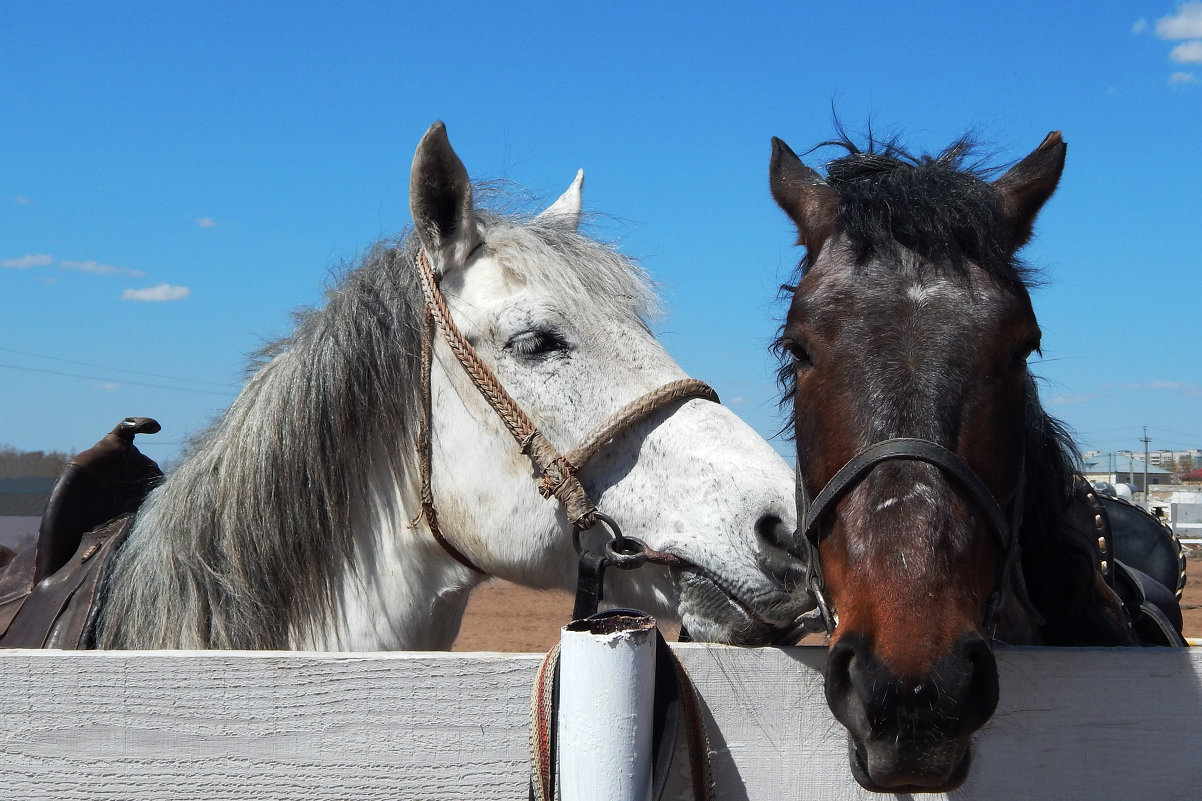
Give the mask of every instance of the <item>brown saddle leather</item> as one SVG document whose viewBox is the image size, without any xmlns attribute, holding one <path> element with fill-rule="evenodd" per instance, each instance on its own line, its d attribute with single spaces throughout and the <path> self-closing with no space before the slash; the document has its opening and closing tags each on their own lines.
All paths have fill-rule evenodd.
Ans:
<svg viewBox="0 0 1202 801">
<path fill-rule="evenodd" d="M 85 648 L 91 645 L 89 631 L 97 594 L 101 589 L 104 565 L 123 539 L 135 511 L 163 474 L 156 464 L 133 445 L 135 434 L 159 432 L 161 426 L 151 418 L 126 418 L 99 442 L 70 461 L 52 491 L 35 542 L 18 553 L 9 564 L 0 569 L 0 648 Z"/>
</svg>

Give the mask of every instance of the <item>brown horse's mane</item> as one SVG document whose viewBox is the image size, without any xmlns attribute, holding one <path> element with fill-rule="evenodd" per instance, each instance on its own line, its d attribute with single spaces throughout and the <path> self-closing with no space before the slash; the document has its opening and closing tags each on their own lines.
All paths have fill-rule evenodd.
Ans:
<svg viewBox="0 0 1202 801">
<path fill-rule="evenodd" d="M 1041 633 L 1047 645 L 1064 645 L 1134 644 L 1128 629 L 1109 613 L 1099 600 L 1094 545 L 1081 537 L 1067 519 L 1074 511 L 1075 498 L 1074 483 L 1079 471 L 1077 448 L 1067 427 L 1043 410 L 1033 378 L 1028 384 L 1025 508 L 1020 537 L 1023 572 L 1030 598 L 1045 620 Z"/>
</svg>

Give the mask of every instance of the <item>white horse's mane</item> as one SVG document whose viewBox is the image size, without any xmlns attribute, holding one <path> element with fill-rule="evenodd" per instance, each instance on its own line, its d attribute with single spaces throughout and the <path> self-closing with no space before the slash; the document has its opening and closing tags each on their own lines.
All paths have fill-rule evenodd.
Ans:
<svg viewBox="0 0 1202 801">
<path fill-rule="evenodd" d="M 412 476 L 417 426 L 422 295 L 413 265 L 419 243 L 413 234 L 377 243 L 328 293 L 326 306 L 300 313 L 292 335 L 265 348 L 252 364 L 253 373 L 235 402 L 205 431 L 191 441 L 182 462 L 144 504 L 114 564 L 97 630 L 101 648 L 286 648 L 329 620 L 352 562 L 351 506 L 366 492 L 367 470 L 383 449 L 393 475 Z M 644 321 L 655 309 L 655 292 L 643 271 L 616 251 L 583 235 L 554 215 L 529 219 L 480 212 L 486 246 L 499 263 L 579 312 L 633 314 Z"/>
</svg>

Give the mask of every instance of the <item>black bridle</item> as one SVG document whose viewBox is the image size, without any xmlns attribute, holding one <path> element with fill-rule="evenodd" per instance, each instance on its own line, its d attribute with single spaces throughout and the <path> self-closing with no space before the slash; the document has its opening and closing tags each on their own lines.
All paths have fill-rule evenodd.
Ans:
<svg viewBox="0 0 1202 801">
<path fill-rule="evenodd" d="M 1025 465 L 1020 471 L 1017 493 L 1011 505 L 1009 519 L 992 493 L 972 467 L 959 455 L 935 442 L 918 438 L 896 438 L 877 442 L 861 451 L 836 472 L 819 493 L 811 500 L 798 464 L 797 480 L 798 536 L 794 541 L 805 552 L 799 555 L 807 564 L 807 588 L 816 601 L 828 634 L 833 634 L 835 627 L 835 613 L 828 599 L 826 583 L 818 556 L 819 546 L 824 536 L 822 522 L 838 500 L 882 462 L 896 460 L 913 460 L 926 462 L 939 468 L 965 491 L 983 513 L 1001 551 L 994 591 L 987 605 L 982 626 L 991 641 L 995 637 L 998 613 L 1007 591 L 1013 590 L 1017 599 L 1037 621 L 1040 617 L 1028 598 L 1018 566 L 1019 552 L 1018 535 L 1023 516 Z"/>
</svg>

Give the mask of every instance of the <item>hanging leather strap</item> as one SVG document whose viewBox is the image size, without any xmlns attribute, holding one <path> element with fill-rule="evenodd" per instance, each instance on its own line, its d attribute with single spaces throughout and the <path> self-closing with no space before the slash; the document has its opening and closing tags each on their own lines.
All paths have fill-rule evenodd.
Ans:
<svg viewBox="0 0 1202 801">
<path fill-rule="evenodd" d="M 656 627 L 656 657 L 652 727 L 652 791 L 649 801 L 658 801 L 663 797 L 679 736 L 685 736 L 688 753 L 692 801 L 713 801 L 713 784 L 709 756 L 709 743 L 695 688 L 674 652 Z M 529 801 L 555 801 L 557 797 L 557 726 L 560 673 L 559 650 L 558 644 L 541 663 L 532 692 L 530 742 L 531 753 Z M 626 609 L 609 609 L 589 619 L 626 615 L 642 616 L 642 612 Z"/>
</svg>

